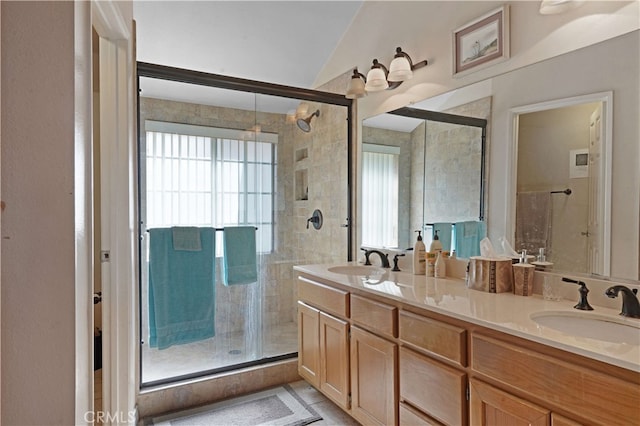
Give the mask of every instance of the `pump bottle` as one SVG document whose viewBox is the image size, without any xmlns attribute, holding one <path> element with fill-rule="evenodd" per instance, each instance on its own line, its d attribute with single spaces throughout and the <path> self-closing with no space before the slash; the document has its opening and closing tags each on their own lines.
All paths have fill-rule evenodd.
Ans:
<svg viewBox="0 0 640 426">
<path fill-rule="evenodd" d="M 418 234 L 417 240 L 414 247 L 413 260 L 413 273 L 416 275 L 425 275 L 426 271 L 425 246 L 422 241 L 421 232 L 420 230 L 415 230 Z"/>
<path fill-rule="evenodd" d="M 442 251 L 443 249 L 442 243 L 440 242 L 438 234 L 438 230 L 436 230 L 432 242 L 431 242 L 429 251 L 433 253 L 433 252 Z"/>
</svg>

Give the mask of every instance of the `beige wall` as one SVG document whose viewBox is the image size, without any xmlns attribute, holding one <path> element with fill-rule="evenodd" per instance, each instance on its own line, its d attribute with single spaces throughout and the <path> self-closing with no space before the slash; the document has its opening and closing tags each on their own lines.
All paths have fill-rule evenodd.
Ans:
<svg viewBox="0 0 640 426">
<path fill-rule="evenodd" d="M 2 216 L 2 301 L 2 424 L 74 424 L 75 372 L 75 317 L 74 201 L 74 2 L 2 2 L 2 123 L 1 167 L 2 171 L 2 198 L 7 204 Z"/>
</svg>

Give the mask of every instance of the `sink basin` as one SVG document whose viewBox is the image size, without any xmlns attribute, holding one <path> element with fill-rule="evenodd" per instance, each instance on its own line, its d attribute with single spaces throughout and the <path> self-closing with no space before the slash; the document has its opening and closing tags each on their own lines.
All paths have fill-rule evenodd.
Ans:
<svg viewBox="0 0 640 426">
<path fill-rule="evenodd" d="M 383 269 L 373 266 L 349 265 L 344 266 L 337 266 L 328 268 L 329 272 L 347 275 L 364 276 L 374 276 L 383 275 L 386 271 Z"/>
<path fill-rule="evenodd" d="M 569 335 L 594 339 L 602 341 L 618 343 L 624 343 L 632 345 L 640 345 L 640 321 L 632 319 L 618 318 L 614 318 L 591 313 L 575 312 L 568 312 L 544 311 L 531 314 L 531 319 L 542 326 L 554 329 Z"/>
</svg>

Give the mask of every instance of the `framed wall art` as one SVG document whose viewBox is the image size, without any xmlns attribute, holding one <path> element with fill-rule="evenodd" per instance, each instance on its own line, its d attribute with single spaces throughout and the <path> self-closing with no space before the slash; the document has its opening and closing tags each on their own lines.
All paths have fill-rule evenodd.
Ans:
<svg viewBox="0 0 640 426">
<path fill-rule="evenodd" d="M 457 77 L 486 67 L 509 58 L 509 9 L 507 4 L 464 25 L 453 32 L 453 74 Z"/>
</svg>

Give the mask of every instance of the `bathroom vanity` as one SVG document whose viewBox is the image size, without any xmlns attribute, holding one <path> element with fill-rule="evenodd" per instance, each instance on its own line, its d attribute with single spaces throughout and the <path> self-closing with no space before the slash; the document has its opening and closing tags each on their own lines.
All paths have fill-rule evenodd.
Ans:
<svg viewBox="0 0 640 426">
<path fill-rule="evenodd" d="M 573 310 L 574 300 L 547 301 L 538 295 L 524 297 L 506 293 L 496 294 L 467 289 L 463 280 L 452 278 L 430 278 L 373 267 L 369 270 L 355 263 L 342 265 L 307 265 L 294 267 L 298 274 L 299 374 L 362 424 L 394 425 L 399 424 L 424 425 L 513 425 L 522 424 L 562 426 L 583 424 L 622 425 L 637 424 L 640 420 L 640 344 L 612 334 L 596 338 L 572 335 L 538 323 L 535 318 L 549 314 L 570 317 L 589 314 Z M 640 320 L 619 317 L 619 310 L 597 307 L 593 314 L 602 319 L 609 318 L 629 327 L 640 327 Z"/>
</svg>

